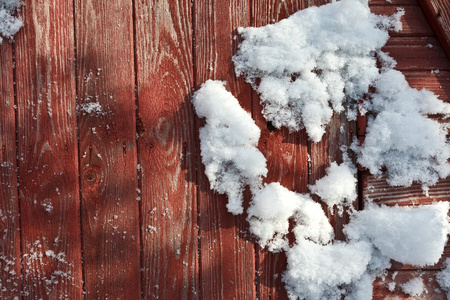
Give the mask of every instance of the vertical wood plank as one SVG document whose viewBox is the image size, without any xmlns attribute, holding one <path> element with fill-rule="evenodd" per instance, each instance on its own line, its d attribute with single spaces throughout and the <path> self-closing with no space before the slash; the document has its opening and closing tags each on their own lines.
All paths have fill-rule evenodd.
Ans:
<svg viewBox="0 0 450 300">
<path fill-rule="evenodd" d="M 2 237 L 0 241 L 0 298 L 5 299 L 12 299 L 20 296 L 20 235 L 18 197 L 17 193 L 16 152 L 16 144 L 14 100 L 13 73 L 12 44 L 5 41 L 0 46 L 0 146 L 1 150 L 0 155 L 0 233 Z"/>
<path fill-rule="evenodd" d="M 204 168 L 198 156 L 200 166 L 198 179 L 199 187 L 199 226 L 201 235 L 200 246 L 201 263 L 200 268 L 201 296 L 206 299 L 251 299 L 255 297 L 254 270 L 254 245 L 251 241 L 247 232 L 248 226 L 244 215 L 234 216 L 228 212 L 225 206 L 227 201 L 226 196 L 214 194 L 210 189 L 209 183 L 204 173 Z M 235 52 L 239 41 L 237 33 L 237 27 L 250 25 L 250 10 L 249 1 L 242 1 L 230 0 L 226 1 L 216 0 L 194 2 L 194 29 L 195 41 L 194 46 L 196 67 L 195 80 L 197 87 L 208 79 L 226 80 L 228 89 L 240 102 L 247 111 L 251 111 L 251 88 L 241 79 L 236 79 L 231 58 Z M 250 201 L 246 193 L 245 202 Z"/>
<path fill-rule="evenodd" d="M 119 0 L 115 1 L 77 0 L 75 4 L 75 13 L 77 61 L 77 86 L 79 106 L 80 163 L 82 198 L 82 207 L 81 211 L 84 271 L 86 297 L 90 299 L 105 299 L 111 297 L 118 299 L 139 299 L 141 295 L 140 280 L 140 246 L 138 189 L 137 178 L 137 156 L 136 143 L 135 100 L 134 86 L 135 84 L 133 40 L 133 9 L 131 0 Z"/>
<path fill-rule="evenodd" d="M 265 182 L 279 182 L 285 187 L 293 191 L 304 193 L 308 191 L 308 144 L 305 130 L 289 134 L 288 130 L 284 128 L 280 130 L 272 130 L 262 115 L 262 107 L 256 91 L 253 95 L 253 103 L 254 119 L 262 131 L 259 148 L 266 157 L 269 171 Z M 285 253 L 271 253 L 266 250 L 262 249 L 257 245 L 259 250 L 257 270 L 259 276 L 258 281 L 258 291 L 260 299 L 287 299 L 287 295 L 282 280 L 282 274 L 287 265 Z M 291 0 L 287 1 L 267 0 L 254 0 L 252 4 L 252 25 L 258 27 L 273 23 L 285 18 L 299 10 L 304 8 L 305 4 L 303 0 Z"/>
<path fill-rule="evenodd" d="M 334 113 L 330 123 L 327 125 L 327 129 L 325 134 L 320 142 L 314 143 L 310 141 L 310 153 L 311 159 L 309 184 L 315 184 L 316 181 L 326 175 L 325 169 L 330 166 L 331 162 L 337 162 L 339 165 L 343 160 L 343 153 L 341 149 L 342 146 L 347 147 L 351 144 L 356 133 L 356 124 L 347 120 L 346 111 L 340 114 Z M 335 238 L 339 240 L 344 240 L 345 237 L 342 231 L 343 227 L 348 221 L 348 216 L 345 212 L 341 217 L 335 208 L 331 214 L 327 206 L 323 203 L 323 207 L 335 232 Z M 322 0 L 320 1 L 309 1 L 309 5 L 321 5 L 332 2 L 328 0 L 326 1 Z M 319 197 L 313 196 L 315 200 L 319 201 Z M 355 207 L 357 207 L 358 203 L 355 203 Z"/>
<path fill-rule="evenodd" d="M 80 239 L 79 198 L 76 119 L 75 106 L 73 7 L 71 1 L 55 1 L 41 0 L 28 3 L 22 9 L 25 25 L 16 37 L 17 122 L 20 213 L 22 232 L 22 284 L 22 292 L 27 299 L 82 299 L 81 244 Z"/>
<path fill-rule="evenodd" d="M 191 92 L 193 88 L 192 34 L 191 1 L 147 0 L 136 1 L 136 30 L 138 109 L 138 134 L 141 192 L 142 222 L 141 226 L 142 238 L 142 285 L 144 299 L 191 299 L 198 298 L 198 249 L 197 206 L 195 162 L 195 115 L 191 102 Z"/>
</svg>

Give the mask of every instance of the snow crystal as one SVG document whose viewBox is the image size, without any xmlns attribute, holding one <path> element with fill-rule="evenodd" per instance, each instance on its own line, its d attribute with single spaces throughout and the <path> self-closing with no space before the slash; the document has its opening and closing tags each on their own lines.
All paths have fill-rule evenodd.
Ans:
<svg viewBox="0 0 450 300">
<path fill-rule="evenodd" d="M 402 13 L 397 14 L 392 17 L 382 17 L 371 14 L 368 5 L 356 0 L 344 0 L 319 7 L 312 7 L 298 12 L 286 19 L 274 24 L 259 28 L 240 28 L 239 32 L 244 40 L 239 46 L 238 52 L 233 58 L 237 75 L 245 75 L 247 80 L 261 95 L 264 117 L 276 127 L 286 126 L 291 130 L 298 130 L 305 127 L 310 139 L 315 142 L 319 142 L 334 111 L 340 114 L 344 109 L 344 103 L 346 97 L 356 101 L 369 91 L 369 87 L 378 76 L 378 70 L 374 53 L 380 50 L 388 39 L 387 29 L 401 29 L 399 19 Z M 256 79 L 260 79 L 259 85 Z"/>
<path fill-rule="evenodd" d="M 342 212 L 342 204 L 351 205 L 353 201 L 357 199 L 356 188 L 357 179 L 355 177 L 356 170 L 351 168 L 347 163 L 343 163 L 338 166 L 336 162 L 332 162 L 330 166 L 326 171 L 327 175 L 321 179 L 317 180 L 315 184 L 309 187 L 311 192 L 312 193 L 316 194 L 331 208 L 336 204 Z"/>
<path fill-rule="evenodd" d="M 79 111 L 83 112 L 83 115 L 94 113 L 97 115 L 101 114 L 103 113 L 102 108 L 102 106 L 97 102 L 89 102 L 85 103 L 79 104 L 78 109 Z"/>
<path fill-rule="evenodd" d="M 14 16 L 16 10 L 20 8 L 23 3 L 18 0 L 0 0 L 0 45 L 4 38 L 11 39 L 19 30 L 23 25 L 22 19 Z"/>
<path fill-rule="evenodd" d="M 440 286 L 447 294 L 447 299 L 450 299 L 450 258 L 447 258 L 445 262 L 444 263 L 445 268 L 436 275 L 436 277 L 437 281 Z"/>
<path fill-rule="evenodd" d="M 360 280 L 365 271 L 371 257 L 372 248 L 370 244 L 364 241 L 352 243 L 345 243 L 337 242 L 333 244 L 325 245 L 319 245 L 311 241 L 303 240 L 286 252 L 288 263 L 287 269 L 283 277 L 290 298 L 295 299 L 341 299 L 341 295 L 346 291 L 339 286 L 347 285 Z"/>
<path fill-rule="evenodd" d="M 449 202 L 440 202 L 429 205 L 425 205 L 413 208 L 411 207 L 393 207 L 370 205 L 362 211 L 356 212 L 351 216 L 350 223 L 344 228 L 344 232 L 350 240 L 366 240 L 370 242 L 379 250 L 381 254 L 389 258 L 405 264 L 410 264 L 422 267 L 423 266 L 433 265 L 438 262 L 442 254 L 447 241 L 448 227 L 447 215 L 449 208 Z"/>
<path fill-rule="evenodd" d="M 231 213 L 236 214 L 242 213 L 243 190 L 247 184 L 254 190 L 260 187 L 263 176 L 267 175 L 266 159 L 256 147 L 260 136 L 260 130 L 256 125 L 249 114 L 241 108 L 236 98 L 224 88 L 224 82 L 207 80 L 193 96 L 193 103 L 198 116 L 206 119 L 206 125 L 200 129 L 201 151 L 202 161 L 205 166 L 205 173 L 209 180 L 211 188 L 222 194 L 227 194 L 228 198 L 227 208 Z"/>
<path fill-rule="evenodd" d="M 424 187 L 435 184 L 439 178 L 446 178 L 450 173 L 450 146 L 446 138 L 447 128 L 443 124 L 426 117 L 430 114 L 437 114 L 450 115 L 450 105 L 438 99 L 436 95 L 425 89 L 421 90 L 410 88 L 403 74 L 398 71 L 391 70 L 381 73 L 375 84 L 378 91 L 371 96 L 370 110 L 379 114 L 373 119 L 369 119 L 366 136 L 363 146 L 359 147 L 356 142 L 351 146 L 358 154 L 358 162 L 363 166 L 369 169 L 372 174 L 380 175 L 383 165 L 387 168 L 388 183 L 395 186 L 409 186 L 415 181 L 422 183 Z"/>
<path fill-rule="evenodd" d="M 297 240 L 302 239 L 309 239 L 324 244 L 328 243 L 333 237 L 333 229 L 329 223 L 320 205 L 312 200 L 308 195 L 300 194 L 290 191 L 278 183 L 272 183 L 267 185 L 261 190 L 255 193 L 248 211 L 248 219 L 250 226 L 250 232 L 256 236 L 261 247 L 267 247 L 269 251 L 275 252 L 288 249 L 289 244 L 286 235 L 289 231 L 289 219 L 295 220 L 296 225 L 293 231 Z"/>
<path fill-rule="evenodd" d="M 420 296 L 423 292 L 424 294 L 425 289 L 423 281 L 421 278 L 414 278 L 405 283 L 400 285 L 402 289 L 403 292 L 411 296 Z"/>
</svg>

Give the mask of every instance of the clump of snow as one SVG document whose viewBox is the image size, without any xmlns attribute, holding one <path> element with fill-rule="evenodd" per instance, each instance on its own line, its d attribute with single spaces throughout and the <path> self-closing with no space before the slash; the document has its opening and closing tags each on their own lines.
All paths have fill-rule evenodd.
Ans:
<svg viewBox="0 0 450 300">
<path fill-rule="evenodd" d="M 14 16 L 16 11 L 21 7 L 23 3 L 18 0 L 0 0 L 0 45 L 4 38 L 11 39 L 19 30 L 23 25 L 22 19 L 18 17 Z"/>
<path fill-rule="evenodd" d="M 351 217 L 350 223 L 344 228 L 344 232 L 350 240 L 365 240 L 371 242 L 380 252 L 384 256 L 405 264 L 410 264 L 422 267 L 432 265 L 438 262 L 442 254 L 447 241 L 448 229 L 448 222 L 447 215 L 449 208 L 449 202 L 439 202 L 429 205 L 425 205 L 413 208 L 411 207 L 393 207 L 370 205 L 362 211 L 355 212 Z"/>
<path fill-rule="evenodd" d="M 333 161 L 326 171 L 327 175 L 320 179 L 313 185 L 309 187 L 311 192 L 318 195 L 329 207 L 331 209 L 334 205 L 338 206 L 340 213 L 342 212 L 342 205 L 350 205 L 357 199 L 356 186 L 357 180 L 355 176 L 356 170 L 350 167 L 346 162 L 339 165 Z"/>
<path fill-rule="evenodd" d="M 292 130 L 298 130 L 305 127 L 310 139 L 315 142 L 319 142 L 334 111 L 340 114 L 344 109 L 343 103 L 347 98 L 356 101 L 369 91 L 370 86 L 378 76 L 375 54 L 388 40 L 388 29 L 400 30 L 401 26 L 399 19 L 404 12 L 400 12 L 391 17 L 383 17 L 372 14 L 367 4 L 357 0 L 343 0 L 319 7 L 313 7 L 297 12 L 288 18 L 277 23 L 259 28 L 240 28 L 239 32 L 244 40 L 239 46 L 238 52 L 233 58 L 237 75 L 245 75 L 247 80 L 261 95 L 264 117 L 278 128 L 284 126 Z M 355 109 L 351 115 L 356 117 Z"/>
<path fill-rule="evenodd" d="M 255 193 L 250 206 L 247 212 L 250 226 L 250 232 L 255 235 L 261 247 L 267 247 L 269 251 L 276 252 L 283 250 L 287 250 L 289 246 L 289 242 L 286 235 L 289 231 L 289 220 L 295 221 L 296 225 L 293 231 L 297 240 L 302 239 L 309 239 L 315 242 L 323 244 L 330 242 L 334 235 L 333 230 L 329 222 L 320 205 L 312 200 L 309 195 L 300 194 L 290 191 L 278 183 L 271 183 Z"/>
<path fill-rule="evenodd" d="M 423 294 L 426 290 L 422 279 L 420 278 L 414 278 L 405 283 L 400 285 L 402 289 L 403 292 L 411 296 L 419 296 Z"/>
<path fill-rule="evenodd" d="M 349 285 L 360 280 L 365 272 L 371 258 L 371 254 L 372 248 L 370 244 L 364 241 L 352 243 L 347 243 L 337 242 L 333 244 L 324 245 L 320 245 L 308 240 L 302 240 L 287 252 L 288 267 L 282 279 L 286 284 L 286 288 L 291 299 L 341 299 L 341 295 L 345 293 L 344 285 Z"/>
<path fill-rule="evenodd" d="M 437 281 L 440 286 L 447 294 L 447 299 L 450 299 L 450 258 L 447 258 L 444 263 L 444 269 L 437 274 L 436 277 Z"/>
<path fill-rule="evenodd" d="M 248 185 L 254 190 L 260 187 L 263 176 L 267 175 L 266 159 L 256 147 L 260 136 L 260 130 L 247 112 L 241 108 L 236 98 L 224 88 L 224 82 L 207 80 L 193 96 L 193 103 L 198 116 L 206 119 L 206 124 L 200 131 L 202 161 L 205 166 L 205 172 L 209 180 L 211 188 L 222 194 L 227 194 L 228 198 L 227 209 L 234 214 L 240 214 L 244 211 L 242 205 L 244 188 Z"/>
<path fill-rule="evenodd" d="M 419 91 L 410 87 L 402 73 L 395 70 L 390 70 L 380 74 L 375 84 L 377 92 L 371 95 L 369 110 L 377 114 L 375 118 L 369 119 L 366 136 L 363 146 L 359 147 L 356 142 L 352 147 L 358 154 L 358 162 L 363 166 L 369 169 L 372 174 L 380 175 L 382 166 L 387 167 L 388 183 L 395 186 L 409 186 L 415 181 L 422 183 L 424 187 L 435 184 L 441 178 L 447 177 L 450 173 L 450 145 L 446 138 L 447 126 L 427 117 L 430 114 L 442 114 L 450 116 L 450 105 L 440 100 L 431 92 L 424 89 Z"/>
</svg>

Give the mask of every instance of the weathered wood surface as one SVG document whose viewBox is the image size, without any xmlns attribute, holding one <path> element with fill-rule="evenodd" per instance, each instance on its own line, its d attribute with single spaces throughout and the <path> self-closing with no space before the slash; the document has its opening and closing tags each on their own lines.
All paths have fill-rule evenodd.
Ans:
<svg viewBox="0 0 450 300">
<path fill-rule="evenodd" d="M 17 191 L 17 182 L 16 135 L 15 131 L 16 125 L 16 120 L 14 107 L 15 105 L 12 61 L 12 44 L 4 43 L 0 47 L 0 92 L 0 145 L 1 149 L 0 156 L 0 231 L 2 235 L 0 242 L 0 298 L 9 299 L 20 296 L 20 276 L 21 272 L 20 263 L 20 242 L 19 205 Z"/>
<path fill-rule="evenodd" d="M 231 59 L 240 40 L 236 29 L 240 26 L 262 26 L 278 21 L 301 9 L 330 2 L 326 0 L 171 1 L 167 0 L 72 1 L 66 2 L 41 0 L 26 4 L 21 13 L 26 26 L 17 34 L 15 45 L 4 42 L 0 47 L 0 147 L 0 227 L 3 237 L 0 247 L 0 298 L 7 299 L 23 296 L 28 299 L 288 299 L 281 277 L 286 265 L 286 255 L 269 253 L 255 244 L 249 233 L 245 215 L 235 217 L 226 211 L 226 198 L 211 191 L 200 159 L 198 130 L 204 122 L 196 117 L 191 101 L 192 92 L 208 79 L 224 80 L 228 89 L 252 115 L 261 130 L 259 148 L 267 158 L 269 172 L 265 183 L 277 181 L 291 190 L 303 193 L 322 176 L 331 162 L 343 160 L 340 145 L 350 145 L 357 131 L 356 124 L 347 121 L 344 115 L 334 116 L 321 143 L 310 143 L 304 131 L 289 133 L 286 129 L 276 130 L 262 118 L 258 96 L 244 80 L 235 76 Z M 405 30 L 394 34 L 384 49 L 393 56 L 412 87 L 429 89 L 450 101 L 450 61 L 416 0 L 371 0 L 371 8 L 376 13 L 391 14 L 401 5 L 407 14 L 401 19 Z M 383 180 L 360 172 L 360 196 L 389 205 L 412 205 L 449 200 L 450 183 L 446 180 L 429 189 L 430 197 L 425 197 L 417 184 L 410 188 L 391 188 Z M 442 261 L 422 272 L 411 266 L 394 263 L 385 280 L 374 283 L 374 300 L 389 297 L 407 298 L 399 286 L 413 277 L 423 276 L 429 292 L 424 298 L 440 300 L 433 274 L 442 266 Z M 344 239 L 342 228 L 349 218 L 330 214 L 330 221 L 335 229 L 337 239 Z M 387 288 L 394 272 L 398 273 L 393 293 Z M 244 203 L 247 207 L 251 194 L 246 191 Z M 444 257 L 450 256 L 450 247 L 446 247 Z"/>
<path fill-rule="evenodd" d="M 80 174 L 81 186 L 81 217 L 83 252 L 84 286 L 87 299 L 105 299 L 111 297 L 118 299 L 137 299 L 141 296 L 140 263 L 140 220 L 138 196 L 135 103 L 134 41 L 133 34 L 133 8 L 131 0 L 122 0 L 114 1 L 80 0 L 75 2 L 76 56 L 78 105 Z M 96 103 L 100 109 L 89 113 L 84 107 Z"/>
<path fill-rule="evenodd" d="M 194 81 L 193 77 L 192 34 L 193 25 L 191 18 L 192 10 L 190 1 L 155 1 L 142 0 L 135 3 L 136 29 L 137 113 L 137 134 L 139 154 L 138 163 L 139 184 L 141 204 L 141 227 L 142 255 L 141 262 L 143 294 L 152 299 L 194 299 L 199 297 L 198 259 L 197 198 L 196 190 L 195 115 L 190 102 Z"/>
<path fill-rule="evenodd" d="M 79 174 L 77 152 L 77 127 L 75 109 L 75 82 L 73 8 L 72 2 L 36 1 L 31 5 L 23 6 L 23 17 L 27 24 L 17 35 L 15 49 L 17 121 L 18 194 L 20 201 L 22 295 L 30 299 L 61 299 L 68 297 L 75 299 L 82 299 L 81 241 L 79 211 L 80 206 L 78 178 Z"/>
</svg>

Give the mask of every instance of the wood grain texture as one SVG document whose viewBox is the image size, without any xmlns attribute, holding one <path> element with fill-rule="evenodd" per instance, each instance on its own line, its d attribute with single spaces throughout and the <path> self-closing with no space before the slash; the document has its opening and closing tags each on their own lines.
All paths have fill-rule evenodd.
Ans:
<svg viewBox="0 0 450 300">
<path fill-rule="evenodd" d="M 2 238 L 0 241 L 0 299 L 12 299 L 20 296 L 20 277 L 21 273 L 20 264 L 20 240 L 19 205 L 17 191 L 16 153 L 15 112 L 14 107 L 15 103 L 14 98 L 12 44 L 5 41 L 0 46 L 0 150 L 0 231 Z"/>
<path fill-rule="evenodd" d="M 382 49 L 382 50 L 386 52 L 397 61 L 396 69 L 401 71 L 412 70 L 450 70 L 450 62 L 436 37 L 391 37 Z"/>
<path fill-rule="evenodd" d="M 436 35 L 439 39 L 446 53 L 448 58 L 450 59 L 450 2 L 447 0 L 419 0 L 420 5 L 422 8 L 428 20 Z"/>
<path fill-rule="evenodd" d="M 28 2 L 22 11 L 25 25 L 16 36 L 16 52 L 17 117 L 19 194 L 20 202 L 22 257 L 22 295 L 29 299 L 82 299 L 81 244 L 80 239 L 78 170 L 77 149 L 77 136 L 75 106 L 73 7 L 70 1 L 41 1 Z"/>
<path fill-rule="evenodd" d="M 138 108 L 139 153 L 142 218 L 141 222 L 142 246 L 142 285 L 143 293 L 147 298 L 174 299 L 194 299 L 199 297 L 198 266 L 198 244 L 196 183 L 195 114 L 191 102 L 191 93 L 193 81 L 191 1 L 155 1 L 141 0 L 136 2 L 136 41 Z"/>
<path fill-rule="evenodd" d="M 256 293 L 254 280 L 255 268 L 255 259 L 254 246 L 248 234 L 248 226 L 244 215 L 234 216 L 226 210 L 227 197 L 214 193 L 210 190 L 209 183 L 204 173 L 204 168 L 198 155 L 199 172 L 198 179 L 199 213 L 200 245 L 200 275 L 201 297 L 207 299 L 254 299 Z M 208 79 L 227 80 L 227 89 L 237 98 L 244 109 L 251 112 L 251 88 L 241 79 L 236 79 L 231 58 L 236 51 L 239 40 L 237 33 L 238 26 L 250 26 L 250 10 L 249 1 L 228 0 L 194 1 L 194 60 L 196 64 L 195 81 L 197 87 Z M 245 204 L 249 202 L 249 195 L 245 194 Z"/>
<path fill-rule="evenodd" d="M 269 171 L 265 183 L 279 182 L 285 187 L 293 191 L 302 193 L 307 192 L 308 176 L 308 147 L 307 138 L 305 130 L 298 132 L 290 133 L 284 128 L 280 130 L 275 130 L 268 125 L 261 112 L 262 108 L 258 95 L 255 91 L 253 94 L 253 117 L 256 123 L 261 128 L 261 137 L 259 143 L 259 148 L 266 158 Z M 271 253 L 257 245 L 258 252 L 257 259 L 257 271 L 258 293 L 259 299 L 287 299 L 287 295 L 282 280 L 282 274 L 287 265 L 285 253 Z M 264 26 L 278 21 L 289 16 L 299 10 L 305 7 L 304 1 L 300 0 L 279 1 L 261 0 L 252 1 L 252 25 L 256 27 Z"/>
<path fill-rule="evenodd" d="M 135 104 L 135 86 L 132 0 L 111 1 L 77 0 L 75 4 L 75 16 L 77 60 L 77 76 L 80 164 L 82 199 L 81 207 L 84 275 L 86 297 L 90 299 L 105 299 L 111 297 L 118 299 L 139 299 L 141 295 L 140 258 L 139 203 L 138 198 Z M 89 113 L 87 105 L 97 104 L 98 110 Z"/>
</svg>

